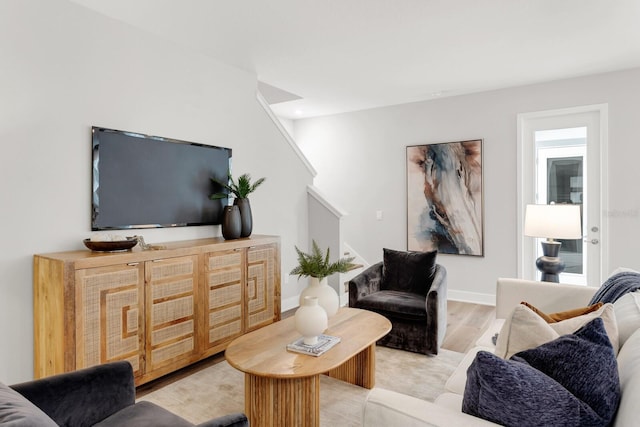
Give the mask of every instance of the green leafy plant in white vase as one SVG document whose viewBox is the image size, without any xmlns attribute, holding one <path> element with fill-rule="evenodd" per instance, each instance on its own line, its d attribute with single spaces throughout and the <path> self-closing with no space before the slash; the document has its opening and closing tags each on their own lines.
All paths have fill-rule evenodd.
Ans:
<svg viewBox="0 0 640 427">
<path fill-rule="evenodd" d="M 312 249 L 311 253 L 305 253 L 296 246 L 295 249 L 298 256 L 298 266 L 292 269 L 290 273 L 299 277 L 310 277 L 309 284 L 302 292 L 300 296 L 300 303 L 301 307 L 305 296 L 314 296 L 318 298 L 318 304 L 324 308 L 329 318 L 337 312 L 339 306 L 339 299 L 335 290 L 328 285 L 327 281 L 327 277 L 336 273 L 345 273 L 354 267 L 353 261 L 355 257 L 342 257 L 332 263 L 330 259 L 330 251 L 329 247 L 324 254 L 316 242 L 312 239 Z"/>
</svg>

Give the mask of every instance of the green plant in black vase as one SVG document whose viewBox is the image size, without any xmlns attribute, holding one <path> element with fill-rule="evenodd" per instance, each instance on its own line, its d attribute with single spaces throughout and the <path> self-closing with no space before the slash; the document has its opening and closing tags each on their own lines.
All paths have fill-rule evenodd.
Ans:
<svg viewBox="0 0 640 427">
<path fill-rule="evenodd" d="M 241 226 L 240 237 L 247 237 L 251 235 L 253 227 L 253 221 L 250 203 L 248 197 L 249 194 L 253 192 L 267 179 L 263 177 L 252 183 L 250 175 L 246 173 L 238 177 L 237 183 L 234 180 L 230 171 L 228 171 L 227 178 L 227 182 L 220 181 L 213 176 L 212 181 L 222 186 L 228 192 L 223 192 L 215 193 L 209 196 L 211 200 L 219 200 L 227 198 L 231 195 L 235 196 L 234 205 L 237 205 L 240 212 L 240 218 Z"/>
<path fill-rule="evenodd" d="M 211 178 L 213 181 L 223 187 L 229 193 L 221 192 L 210 195 L 210 199 L 217 200 L 228 198 L 231 193 L 238 199 L 246 199 L 250 193 L 254 192 L 266 179 L 265 177 L 260 178 L 253 183 L 252 184 L 250 174 L 246 173 L 239 176 L 237 182 L 233 179 L 231 172 L 229 170 L 227 183 L 216 178 Z"/>
</svg>

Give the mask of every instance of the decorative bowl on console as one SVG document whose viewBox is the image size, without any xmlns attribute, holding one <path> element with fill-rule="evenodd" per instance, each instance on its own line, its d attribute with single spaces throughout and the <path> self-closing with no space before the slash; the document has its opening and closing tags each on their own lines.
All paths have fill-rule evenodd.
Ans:
<svg viewBox="0 0 640 427">
<path fill-rule="evenodd" d="M 116 252 L 129 250 L 135 246 L 138 242 L 137 237 L 127 237 L 126 240 L 115 240 L 117 241 L 104 240 L 100 241 L 88 239 L 83 240 L 84 245 L 89 249 L 93 251 L 102 252 Z"/>
</svg>

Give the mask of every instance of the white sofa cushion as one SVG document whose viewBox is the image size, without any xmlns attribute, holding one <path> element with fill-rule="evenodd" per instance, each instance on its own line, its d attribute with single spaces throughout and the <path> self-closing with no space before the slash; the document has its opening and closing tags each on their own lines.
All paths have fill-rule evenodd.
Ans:
<svg viewBox="0 0 640 427">
<path fill-rule="evenodd" d="M 640 326 L 640 291 L 633 292 L 629 292 L 614 302 L 614 309 L 618 327 L 620 348 L 622 347 L 627 340 Z"/>
<path fill-rule="evenodd" d="M 618 353 L 618 331 L 613 304 L 605 304 L 597 311 L 551 324 L 546 323 L 540 316 L 524 305 L 518 304 L 514 309 L 511 316 L 507 318 L 502 329 L 499 334 L 495 351 L 497 356 L 507 359 L 517 352 L 537 347 L 555 339 L 562 335 L 573 333 L 591 320 L 599 317 L 603 319 L 607 333 L 614 349 L 614 355 Z"/>
<path fill-rule="evenodd" d="M 496 288 L 496 318 L 507 319 L 514 307 L 525 301 L 546 312 L 551 313 L 563 311 L 576 307 L 587 306 L 598 288 L 593 287 L 559 283 L 543 282 L 510 278 L 498 278 Z"/>
<path fill-rule="evenodd" d="M 363 425 L 369 427 L 449 427 L 453 426 L 478 427 L 497 426 L 494 423 L 462 413 L 459 409 L 453 410 L 407 395 L 376 387 L 369 394 L 365 403 L 363 414 Z"/>
<path fill-rule="evenodd" d="M 460 412 L 462 409 L 463 395 L 458 394 L 454 393 L 446 392 L 438 396 L 434 402 L 436 405 L 443 407 L 456 411 Z"/>
<path fill-rule="evenodd" d="M 494 352 L 494 348 L 490 347 L 484 347 L 476 346 L 466 353 L 463 359 L 445 384 L 445 390 L 449 392 L 461 395 L 463 395 L 467 377 L 466 374 L 467 370 L 475 358 L 476 354 L 480 351 Z"/>
<path fill-rule="evenodd" d="M 495 343 L 492 338 L 497 335 L 500 331 L 504 325 L 505 319 L 495 319 L 490 325 L 480 338 L 476 341 L 475 345 L 482 347 L 495 348 Z"/>
<path fill-rule="evenodd" d="M 614 427 L 625 427 L 638 425 L 638 414 L 637 407 L 640 400 L 640 329 L 637 329 L 626 341 L 621 349 L 617 359 L 622 396 L 615 421 Z"/>
</svg>

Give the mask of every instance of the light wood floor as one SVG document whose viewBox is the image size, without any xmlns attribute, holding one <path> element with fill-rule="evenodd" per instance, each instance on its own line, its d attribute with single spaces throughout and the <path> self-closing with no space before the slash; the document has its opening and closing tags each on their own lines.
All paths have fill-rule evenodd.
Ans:
<svg viewBox="0 0 640 427">
<path fill-rule="evenodd" d="M 447 314 L 448 320 L 446 333 L 442 348 L 453 351 L 465 353 L 473 347 L 476 341 L 495 318 L 495 307 L 493 306 L 475 304 L 456 301 L 448 301 L 447 308 Z"/>
<path fill-rule="evenodd" d="M 474 346 L 475 342 L 495 317 L 495 307 L 455 301 L 448 301 L 447 308 L 447 330 L 442 348 L 453 351 L 464 353 Z M 223 353 L 216 355 L 158 379 L 137 388 L 137 393 L 138 398 L 207 367 L 218 363 L 224 359 Z M 283 313 L 282 318 L 293 316 L 295 309 Z"/>
</svg>

